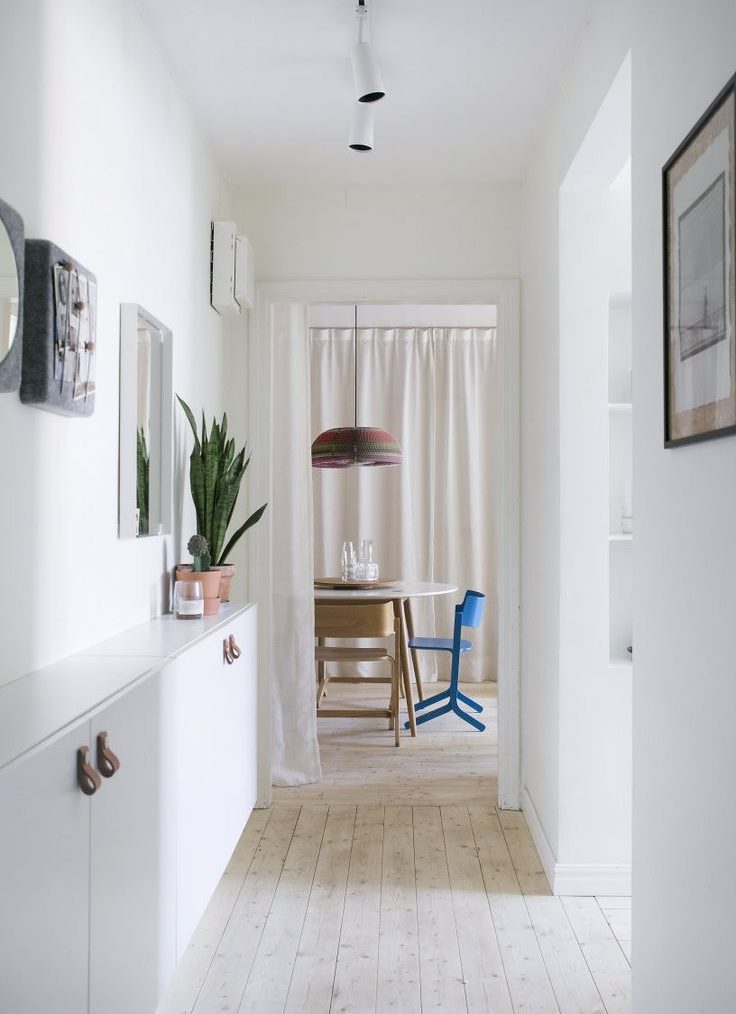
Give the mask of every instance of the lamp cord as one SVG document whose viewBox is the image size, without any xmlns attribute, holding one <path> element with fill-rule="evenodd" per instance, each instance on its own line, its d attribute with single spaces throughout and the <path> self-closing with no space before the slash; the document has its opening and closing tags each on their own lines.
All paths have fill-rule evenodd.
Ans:
<svg viewBox="0 0 736 1014">
<path fill-rule="evenodd" d="M 357 304 L 354 304 L 354 326 L 353 347 L 354 369 L 354 428 L 357 429 L 358 409 L 358 396 L 357 373 Z"/>
</svg>

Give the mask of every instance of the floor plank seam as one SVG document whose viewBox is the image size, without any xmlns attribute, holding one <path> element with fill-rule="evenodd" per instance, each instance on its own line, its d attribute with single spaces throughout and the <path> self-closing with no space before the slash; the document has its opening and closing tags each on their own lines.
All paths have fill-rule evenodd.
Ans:
<svg viewBox="0 0 736 1014">
<path fill-rule="evenodd" d="M 273 816 L 274 810 L 272 806 L 268 811 L 268 816 L 260 833 L 247 867 L 243 872 L 240 884 L 227 918 L 224 923 L 212 950 L 210 960 L 207 967 L 190 1008 L 191 1014 L 195 1012 L 203 989 L 235 910 L 241 893 L 250 870 L 261 846 L 264 836 Z"/>
<path fill-rule="evenodd" d="M 613 936 L 616 941 L 629 968 L 631 968 L 631 963 L 627 954 L 623 947 L 618 935 L 600 902 L 600 898 L 596 896 L 595 900 L 606 922 L 610 929 Z"/>
<path fill-rule="evenodd" d="M 423 996 L 421 966 L 421 939 L 419 917 L 419 894 L 417 880 L 417 866 L 416 851 L 415 828 L 415 806 L 410 807 L 411 816 L 412 836 L 412 850 L 414 874 L 414 903 L 416 923 L 417 957 L 419 998 L 419 1011 L 423 1012 Z"/>
<path fill-rule="evenodd" d="M 235 1010 L 239 1011 L 246 988 L 254 967 L 255 961 L 266 926 L 276 892 L 282 876 L 285 860 L 292 843 L 303 807 L 299 805 L 295 806 L 288 804 L 283 809 L 296 809 L 296 818 L 288 839 L 288 843 L 284 851 L 284 857 L 281 861 L 281 868 L 268 904 L 268 910 L 262 924 L 257 944 L 254 950 L 244 985 L 241 991 L 237 1006 Z M 246 874 L 227 923 L 222 935 L 221 942 L 224 937 L 228 927 L 237 908 L 238 901 L 245 887 L 248 878 Z M 263 842 L 266 832 L 266 828 L 249 866 L 249 872 Z M 200 989 L 197 1000 L 192 1010 L 193 1014 L 197 1014 L 197 1004 L 207 981 L 206 977 Z M 276 807 L 272 807 L 267 827 L 271 825 Z M 219 952 L 215 950 L 210 967 L 211 968 Z M 211 1014 L 211 1011 L 204 1010 L 201 1014 Z"/>
<path fill-rule="evenodd" d="M 518 890 L 528 922 L 533 934 L 540 963 L 545 970 L 546 980 L 557 1009 L 550 1014 L 560 1014 L 560 1006 L 539 941 L 528 907 L 517 869 L 514 863 L 513 858 L 504 829 L 498 817 L 497 807 L 493 808 L 506 849 L 509 865 L 513 873 L 513 881 Z M 512 971 L 505 956 L 505 948 L 501 946 L 501 940 L 499 936 L 497 920 L 494 914 L 484 863 L 480 861 L 482 845 L 472 815 L 471 808 L 469 808 L 470 823 L 487 898 L 491 920 L 493 925 L 500 951 L 502 963 L 508 984 L 510 980 Z M 517 1006 L 512 995 L 511 999 L 515 1011 Z"/>
<path fill-rule="evenodd" d="M 577 901 L 577 896 L 570 899 L 563 897 L 561 899 L 563 908 L 570 924 L 573 934 L 578 943 L 579 948 L 589 970 L 590 974 L 601 997 L 603 1008 L 607 1014 L 618 1014 L 607 1002 L 604 990 L 600 986 L 596 972 L 590 962 L 588 955 L 589 946 L 582 941 L 577 933 L 567 910 L 567 906 L 566 902 L 570 900 Z M 592 897 L 597 907 L 600 911 L 600 906 L 596 897 Z M 608 926 L 605 916 L 601 911 L 604 920 Z M 619 950 L 621 950 L 620 945 L 616 939 Z"/>
<path fill-rule="evenodd" d="M 322 832 L 312 875 L 312 878 L 304 909 L 304 913 L 294 954 L 289 975 L 289 983 L 285 994 L 283 1010 L 287 1009 L 295 968 L 303 937 L 309 906 L 314 888 L 315 880 L 319 864 L 319 860 L 324 844 L 325 833 L 328 825 L 330 809 L 329 805 L 327 805 L 326 817 Z"/>
<path fill-rule="evenodd" d="M 442 806 L 439 806 L 444 846 L 445 859 L 447 864 L 448 880 L 450 887 L 450 895 L 452 904 L 456 936 L 458 928 L 458 917 L 455 894 L 452 885 L 453 880 L 450 865 L 448 846 L 447 833 L 444 819 L 442 819 Z M 460 966 L 462 973 L 462 982 L 465 999 L 466 1010 L 470 1011 L 470 1002 L 468 994 L 468 974 L 466 968 L 466 964 L 463 960 L 462 948 L 459 947 Z"/>
</svg>

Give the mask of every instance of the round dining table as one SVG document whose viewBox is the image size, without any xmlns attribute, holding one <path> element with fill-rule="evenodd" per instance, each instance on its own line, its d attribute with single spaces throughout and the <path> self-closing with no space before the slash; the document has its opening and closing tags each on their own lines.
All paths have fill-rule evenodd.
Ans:
<svg viewBox="0 0 736 1014">
<path fill-rule="evenodd" d="M 379 581 L 375 586 L 365 581 L 359 588 L 342 582 L 337 578 L 315 578 L 315 602 L 352 603 L 356 605 L 373 602 L 392 602 L 395 615 L 399 622 L 400 634 L 400 668 L 406 701 L 411 735 L 416 737 L 416 726 L 413 697 L 411 687 L 411 668 L 413 671 L 419 700 L 424 700 L 417 652 L 409 650 L 408 641 L 415 636 L 411 603 L 412 598 L 439 596 L 457 592 L 457 586 L 450 583 L 410 581 Z"/>
</svg>

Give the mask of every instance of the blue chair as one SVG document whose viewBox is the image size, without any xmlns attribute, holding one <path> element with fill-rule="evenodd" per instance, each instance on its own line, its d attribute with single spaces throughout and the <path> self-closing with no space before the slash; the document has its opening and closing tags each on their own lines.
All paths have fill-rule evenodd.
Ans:
<svg viewBox="0 0 736 1014">
<path fill-rule="evenodd" d="M 485 731 L 485 725 L 470 715 L 460 707 L 460 701 L 477 713 L 483 712 L 483 707 L 460 691 L 458 686 L 459 678 L 460 656 L 472 648 L 471 642 L 461 638 L 462 627 L 477 628 L 481 622 L 485 606 L 485 595 L 477 591 L 467 590 L 463 602 L 455 606 L 454 638 L 411 638 L 408 643 L 410 648 L 418 650 L 445 651 L 450 652 L 452 657 L 450 684 L 448 689 L 414 704 L 416 712 L 446 699 L 447 703 L 427 713 L 417 714 L 416 721 L 417 725 L 427 722 L 434 718 L 452 711 L 469 724 L 480 731 Z M 405 728 L 409 728 L 409 722 L 405 722 Z"/>
</svg>

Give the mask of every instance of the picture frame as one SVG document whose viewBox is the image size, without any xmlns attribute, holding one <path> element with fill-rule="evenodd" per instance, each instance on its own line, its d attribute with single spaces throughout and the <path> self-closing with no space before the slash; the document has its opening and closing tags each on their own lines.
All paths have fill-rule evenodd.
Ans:
<svg viewBox="0 0 736 1014">
<path fill-rule="evenodd" d="M 664 303 L 664 444 L 667 448 L 736 433 L 736 78 L 734 74 L 662 168 Z"/>
</svg>

